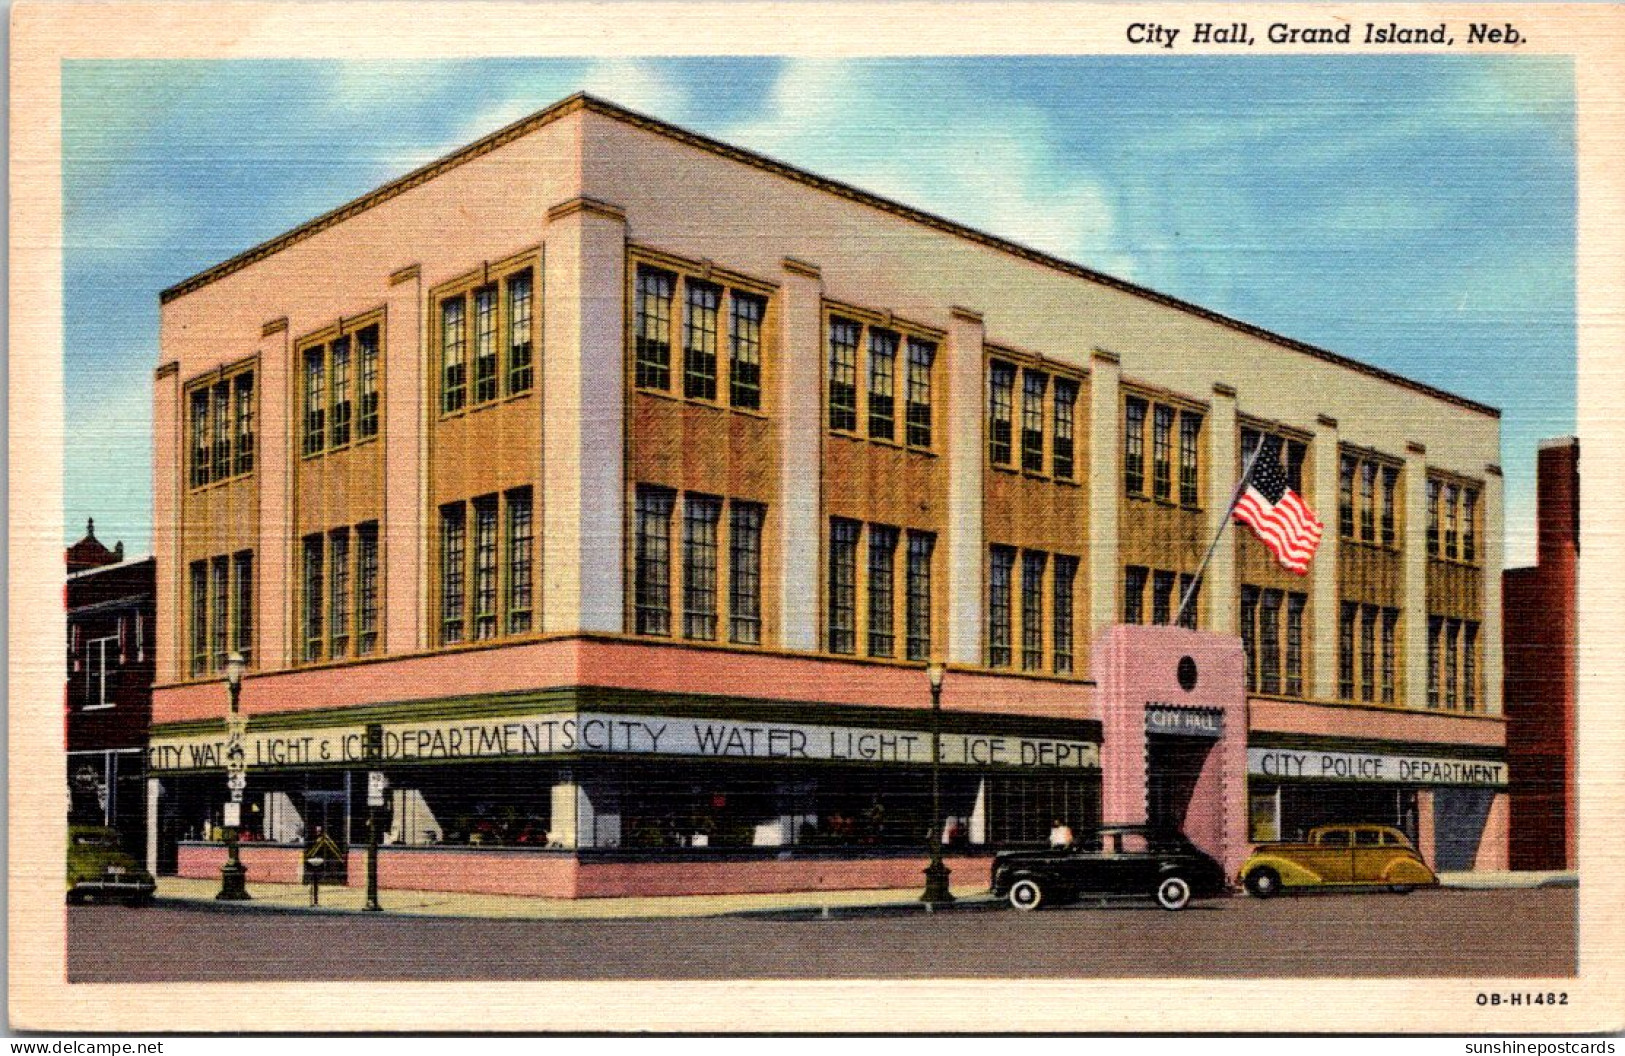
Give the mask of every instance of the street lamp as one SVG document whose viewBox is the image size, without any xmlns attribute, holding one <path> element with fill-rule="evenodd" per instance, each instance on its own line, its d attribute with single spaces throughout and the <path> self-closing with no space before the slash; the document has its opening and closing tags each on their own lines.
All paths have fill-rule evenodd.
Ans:
<svg viewBox="0 0 1625 1056">
<path fill-rule="evenodd" d="M 226 766 L 229 797 L 224 809 L 224 838 L 227 849 L 227 860 L 221 871 L 222 886 L 215 899 L 230 901 L 249 900 L 246 888 L 246 870 L 239 860 L 238 838 L 244 789 L 246 785 L 246 754 L 244 745 L 246 721 L 239 711 L 239 698 L 246 663 L 240 653 L 232 652 L 226 663 L 226 680 L 229 693 L 229 708 L 226 725 Z"/>
<path fill-rule="evenodd" d="M 932 712 L 931 732 L 932 736 L 931 770 L 932 820 L 929 829 L 929 843 L 930 863 L 924 871 L 926 879 L 921 901 L 933 906 L 953 902 L 953 897 L 949 889 L 949 869 L 942 859 L 942 818 L 940 794 L 940 732 L 941 694 L 946 668 L 942 661 L 933 661 L 927 665 L 926 672 L 931 692 Z"/>
</svg>

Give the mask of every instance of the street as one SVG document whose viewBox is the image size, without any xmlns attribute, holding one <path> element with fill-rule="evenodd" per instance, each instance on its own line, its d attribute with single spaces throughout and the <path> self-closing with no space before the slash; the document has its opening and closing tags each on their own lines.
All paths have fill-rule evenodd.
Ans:
<svg viewBox="0 0 1625 1056">
<path fill-rule="evenodd" d="M 1433 891 L 1410 894 L 1321 894 L 1264 901 L 1242 897 L 1195 903 L 1183 913 L 1167 913 L 1148 904 L 1081 905 L 1025 914 L 1008 910 L 798 919 L 755 917 L 604 920 L 492 920 L 350 915 L 337 916 L 165 906 L 137 909 L 100 905 L 68 909 L 68 953 L 70 982 L 132 982 L 243 980 L 435 980 L 833 978 L 1442 976 L 1561 977 L 1575 972 L 1577 891 L 1570 889 Z"/>
</svg>

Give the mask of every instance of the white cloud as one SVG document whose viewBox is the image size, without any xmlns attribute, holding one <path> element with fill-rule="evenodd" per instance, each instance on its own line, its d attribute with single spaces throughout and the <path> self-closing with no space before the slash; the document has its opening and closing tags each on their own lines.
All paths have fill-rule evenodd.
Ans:
<svg viewBox="0 0 1625 1056">
<path fill-rule="evenodd" d="M 1048 122 L 1035 109 L 990 101 L 971 84 L 953 83 L 934 73 L 930 85 L 892 85 L 885 78 L 901 74 L 899 66 L 809 59 L 788 64 L 759 115 L 719 132 L 723 139 L 1006 238 L 1125 277 L 1136 271 L 1135 260 L 1117 244 L 1111 198 L 1078 158 L 1060 158 L 1049 145 Z M 929 106 L 908 104 L 929 94 Z"/>
</svg>

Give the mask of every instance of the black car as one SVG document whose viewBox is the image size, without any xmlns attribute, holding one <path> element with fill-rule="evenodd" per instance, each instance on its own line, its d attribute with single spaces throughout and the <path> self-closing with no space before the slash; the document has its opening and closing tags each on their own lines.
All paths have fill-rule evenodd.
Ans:
<svg viewBox="0 0 1625 1056">
<path fill-rule="evenodd" d="M 1181 833 L 1144 826 L 1108 826 L 1088 832 L 1069 846 L 1039 850 L 1002 852 L 996 855 L 992 869 L 992 893 L 1007 898 L 1016 910 L 1035 910 L 1045 905 L 1067 903 L 1082 895 L 1150 897 L 1167 910 L 1183 909 L 1191 899 L 1221 895 L 1227 891 L 1226 874 L 1216 861 L 1196 847 Z"/>
</svg>

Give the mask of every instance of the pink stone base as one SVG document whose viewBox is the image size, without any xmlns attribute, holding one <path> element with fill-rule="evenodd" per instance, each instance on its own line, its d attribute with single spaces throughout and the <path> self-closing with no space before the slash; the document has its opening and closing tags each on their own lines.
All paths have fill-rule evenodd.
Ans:
<svg viewBox="0 0 1625 1056">
<path fill-rule="evenodd" d="M 924 886 L 925 857 L 810 858 L 737 860 L 599 861 L 570 854 L 386 848 L 379 850 L 379 889 L 564 898 L 770 893 L 830 890 L 884 890 Z M 244 845 L 239 852 L 251 883 L 300 883 L 300 852 L 298 848 Z M 199 879 L 217 879 L 227 856 L 222 845 L 180 847 L 178 876 Z M 991 863 L 987 857 L 946 857 L 955 886 L 985 887 Z M 359 887 L 365 885 L 365 850 L 352 847 L 346 886 Z"/>
</svg>

